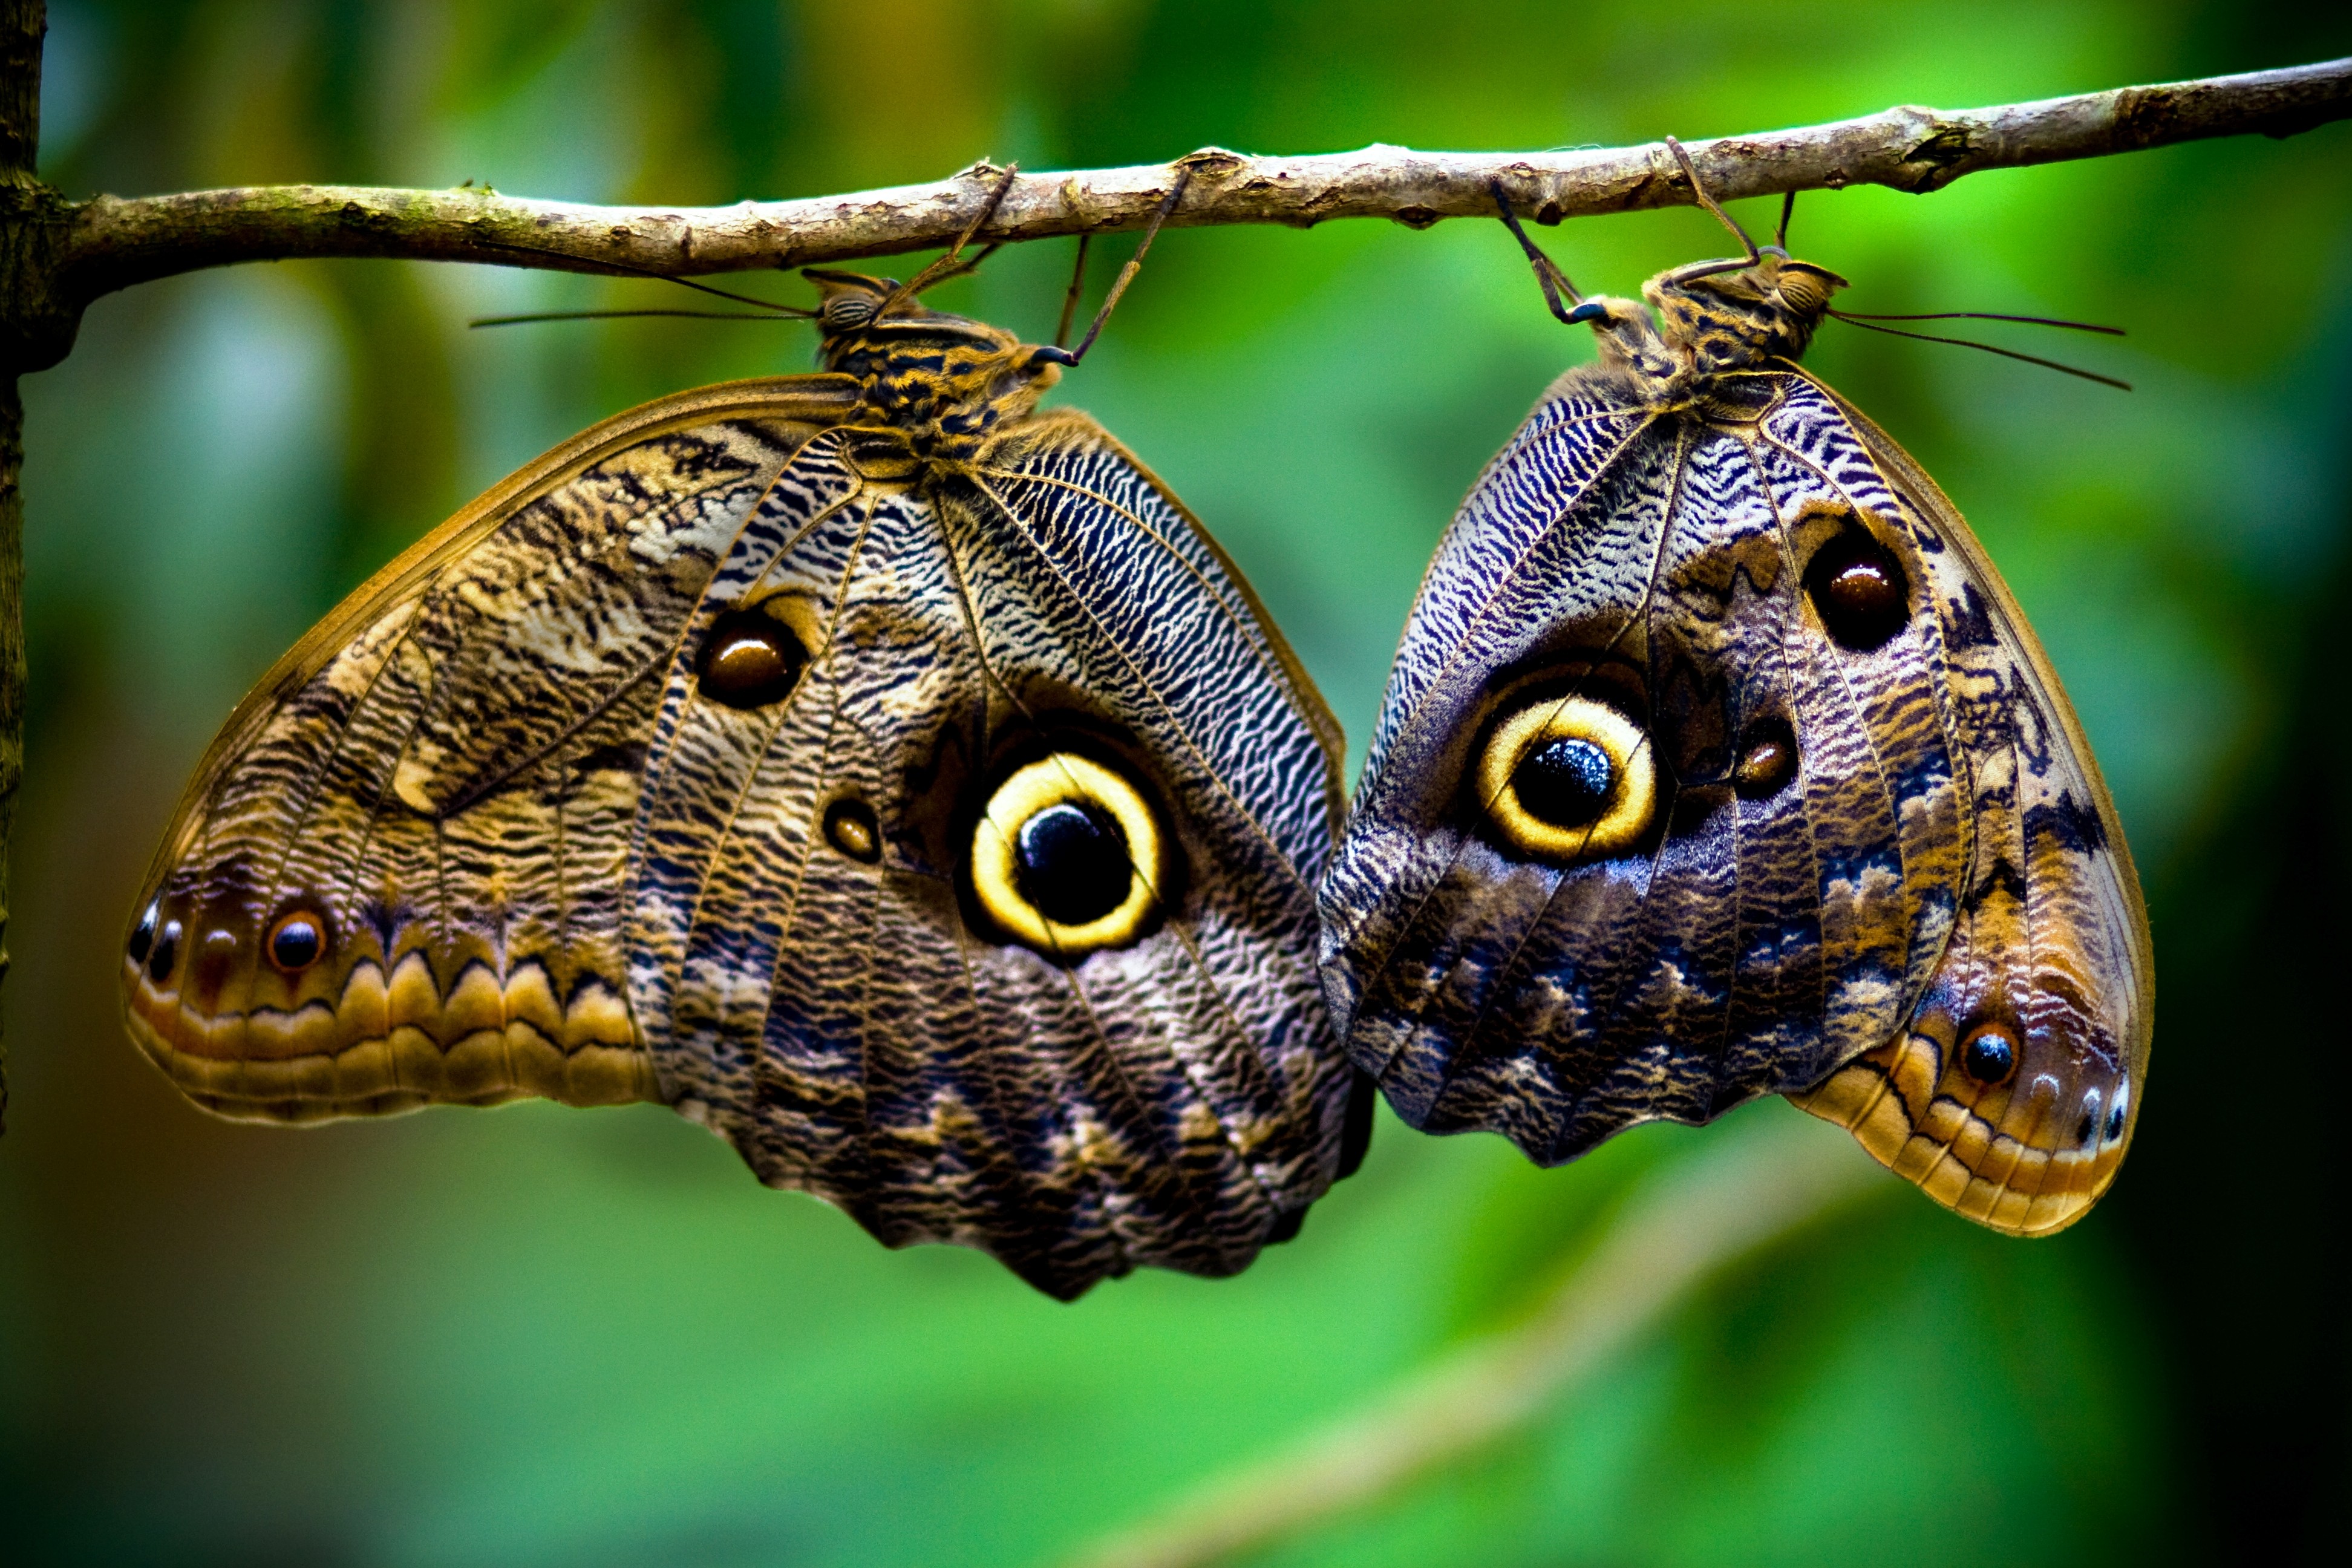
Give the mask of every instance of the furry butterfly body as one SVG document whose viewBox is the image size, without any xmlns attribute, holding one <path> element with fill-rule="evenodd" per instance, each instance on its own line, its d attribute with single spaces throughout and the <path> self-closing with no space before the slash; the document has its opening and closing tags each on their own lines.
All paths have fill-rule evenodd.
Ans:
<svg viewBox="0 0 2352 1568">
<path fill-rule="evenodd" d="M 1601 361 L 1562 375 L 1478 482 L 1438 548 L 1404 633 L 1350 821 L 1321 892 L 1326 992 L 1350 1054 L 1413 1126 L 1501 1131 L 1542 1163 L 1563 1162 L 1633 1121 L 1701 1121 L 1768 1091 L 1849 1127 L 1873 1155 L 1959 1212 L 2009 1232 L 2046 1233 L 2075 1219 L 2110 1183 L 2137 1119 L 2151 1032 L 2152 968 L 2142 899 L 2113 808 L 2074 713 L 2023 617 L 1956 509 L 1890 437 L 1797 363 L 1842 279 L 1772 248 L 1654 278 L 1645 299 L 1558 303 L 1559 273 L 1529 246 L 1557 313 L 1596 329 Z"/>
<path fill-rule="evenodd" d="M 167 832 L 123 958 L 125 1012 L 135 1041 L 194 1100 L 229 1116 L 293 1121 L 538 1095 L 579 1104 L 660 1100 L 724 1133 L 764 1181 L 817 1193 L 887 1241 L 973 1244 L 1062 1297 L 1142 1264 L 1229 1274 L 1290 1230 L 1340 1169 L 1344 1126 L 1367 1127 L 1316 991 L 1312 892 L 1338 819 L 1337 726 L 1237 571 L 1154 476 L 1084 414 L 1033 409 L 1068 356 L 918 305 L 883 280 L 820 273 L 824 374 L 735 384 L 667 397 L 589 431 L 513 476 L 364 585 L 263 679 L 214 744 Z"/>
</svg>

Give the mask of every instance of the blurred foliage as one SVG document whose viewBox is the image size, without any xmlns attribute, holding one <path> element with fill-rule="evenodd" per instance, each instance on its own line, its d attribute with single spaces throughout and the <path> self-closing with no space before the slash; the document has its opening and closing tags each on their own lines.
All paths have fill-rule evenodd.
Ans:
<svg viewBox="0 0 2352 1568">
<path fill-rule="evenodd" d="M 988 1563 L 1045 1561 L 1360 1401 L 1450 1342 L 1509 1322 L 1559 1278 L 1631 1179 L 1711 1134 L 1654 1127 L 1549 1173 L 1491 1139 L 1423 1140 L 1384 1120 L 1367 1169 L 1242 1279 L 1135 1278 L 1057 1307 L 976 1254 L 883 1251 L 829 1209 L 758 1188 L 722 1145 L 654 1107 L 591 1114 L 535 1106 L 295 1133 L 207 1121 L 136 1059 L 115 1022 L 113 953 L 135 881 L 183 776 L 247 682 L 345 590 L 474 491 L 576 427 L 666 390 L 806 363 L 805 328 L 662 321 L 467 332 L 473 314 L 655 300 L 655 286 L 482 268 L 308 262 L 190 277 L 100 302 L 71 361 L 27 384 L 32 726 L 8 1004 L 19 1112 L 0 1152 L 0 1550 L 13 1563 Z M 1796 247 L 1853 279 L 1858 310 L 1996 309 L 2123 321 L 2133 337 L 2061 349 L 2138 384 L 2130 397 L 1979 355 L 1830 329 L 1812 363 L 1906 441 L 1971 516 L 2051 647 L 2098 748 L 2153 895 L 2163 991 L 2155 1094 L 2116 1195 L 2065 1237 L 2027 1245 L 1979 1233 L 1901 1188 L 1722 1281 L 1517 1442 L 1270 1556 L 1272 1563 L 1519 1564 L 2210 1562 L 2329 1557 L 2349 1468 L 2341 1119 L 2332 1113 L 2352 858 L 2342 680 L 2352 347 L 2352 129 L 2243 141 L 1974 178 L 1925 201 L 1868 188 L 1800 202 Z M 2259 0 L 1980 5 L 1523 3 L 780 0 L 58 0 L 45 84 L 44 170 L 71 194 L 297 180 L 496 186 L 545 198 L 719 202 L 938 177 L 985 153 L 1037 168 L 1159 160 L 1203 143 L 1298 153 L 1368 142 L 1516 148 L 1735 132 L 1924 102 L 1961 106 L 2302 61 L 2352 49 L 2352 21 Z M 1404 606 L 1449 509 L 1550 375 L 1591 348 L 1549 321 L 1496 227 L 1171 232 L 1096 355 L 1063 388 L 1148 456 L 1242 561 L 1356 736 L 1367 731 Z M 1580 283 L 1617 292 L 1722 240 L 1685 210 L 1572 224 L 1547 238 Z M 1042 336 L 1057 310 L 1068 247 L 1009 251 L 940 300 Z"/>
</svg>

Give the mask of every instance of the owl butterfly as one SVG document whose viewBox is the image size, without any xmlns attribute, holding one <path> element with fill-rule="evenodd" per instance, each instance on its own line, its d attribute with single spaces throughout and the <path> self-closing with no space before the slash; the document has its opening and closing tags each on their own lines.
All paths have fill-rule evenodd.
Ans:
<svg viewBox="0 0 2352 1568">
<path fill-rule="evenodd" d="M 910 283 L 814 269 L 822 374 L 740 382 L 675 395 L 608 420 L 524 467 L 387 567 L 301 640 L 234 714 L 184 796 L 147 882 L 121 970 L 131 1035 L 182 1090 L 226 1117 L 290 1122 L 541 1096 L 574 1105 L 661 1100 L 724 1134 L 762 1180 L 834 1202 L 887 1244 L 971 1244 L 1062 1299 L 1144 1263 L 1215 1276 L 1239 1271 L 1360 1156 L 1370 1110 L 1328 1032 L 1313 966 L 1314 888 L 1338 821 L 1338 726 L 1237 569 L 1153 474 L 1087 415 L 1034 406 L 1078 354 L 919 305 L 922 289 L 964 268 L 959 247 Z"/>
<path fill-rule="evenodd" d="M 2149 1053 L 2152 972 L 2144 907 L 2118 822 L 2076 719 L 2017 605 L 1953 504 L 1887 435 L 1797 363 L 1843 279 L 1748 239 L 1706 195 L 1683 157 L 1696 196 L 1739 235 L 1747 254 L 1675 268 L 1645 285 L 1646 301 L 1579 297 L 1495 195 L 1559 317 L 1594 327 L 1601 360 L 1562 375 L 1478 481 L 1437 550 L 1403 635 L 1350 820 L 1321 891 L 1325 990 L 1349 1055 L 1415 1127 L 1502 1131 L 1541 1164 L 1564 1163 L 1627 1124 L 1661 1118 L 1696 1124 L 1768 1091 L 1849 1128 L 1872 1155 L 1950 1208 L 2002 1231 L 2045 1235 L 2080 1216 L 2111 1182 L 2135 1124 Z"/>
</svg>

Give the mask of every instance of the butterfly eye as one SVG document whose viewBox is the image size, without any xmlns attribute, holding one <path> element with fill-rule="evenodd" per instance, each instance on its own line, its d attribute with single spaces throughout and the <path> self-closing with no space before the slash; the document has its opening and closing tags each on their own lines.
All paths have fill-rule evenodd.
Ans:
<svg viewBox="0 0 2352 1568">
<path fill-rule="evenodd" d="M 1636 841 L 1651 823 L 1656 792 L 1655 771 L 1647 737 L 1632 720 L 1614 708 L 1584 697 L 1545 697 L 1518 710 L 1497 726 L 1481 759 L 1477 777 L 1481 803 L 1507 839 L 1523 851 L 1552 859 L 1612 854 Z"/>
<path fill-rule="evenodd" d="M 995 789 L 973 834 L 971 876 L 974 891 L 986 915 L 1016 941 L 1065 960 L 1138 940 L 1157 905 L 1156 889 L 1162 879 L 1163 838 L 1154 814 L 1127 778 L 1086 756 L 1057 752 L 1013 773 Z"/>
<path fill-rule="evenodd" d="M 1804 573 L 1804 587 L 1827 631 L 1842 647 L 1857 651 L 1871 651 L 1889 641 L 1909 619 L 1909 595 L 1906 576 L 1892 553 L 1865 530 L 1850 524 L 1818 549 Z"/>
<path fill-rule="evenodd" d="M 2005 1081 L 2014 1070 L 2017 1058 L 2017 1047 L 2014 1037 L 2005 1026 L 1998 1024 L 1986 1024 L 1972 1032 L 1962 1045 L 1960 1055 L 1961 1065 L 1971 1077 L 1989 1086 Z"/>
<path fill-rule="evenodd" d="M 1827 302 L 1828 292 L 1821 280 L 1809 273 L 1783 268 L 1777 284 L 1781 300 L 1790 310 L 1802 314 L 1815 311 Z"/>
<path fill-rule="evenodd" d="M 844 331 L 856 328 L 872 321 L 877 311 L 874 299 L 861 293 L 839 293 L 826 300 L 821 310 L 821 325 L 828 331 Z"/>
<path fill-rule="evenodd" d="M 315 916 L 300 910 L 283 916 L 270 931 L 265 949 L 273 966 L 290 976 L 316 963 L 324 951 L 325 940 L 322 922 Z"/>
<path fill-rule="evenodd" d="M 857 800 L 836 801 L 827 807 L 823 823 L 825 838 L 835 849 L 851 859 L 868 865 L 878 862 L 882 849 L 877 820 L 871 807 Z"/>
<path fill-rule="evenodd" d="M 747 710 L 776 703 L 793 691 L 808 660 L 807 651 L 788 626 L 757 609 L 736 609 L 717 616 L 705 640 L 698 664 L 698 690 L 708 699 L 731 708 Z"/>
</svg>

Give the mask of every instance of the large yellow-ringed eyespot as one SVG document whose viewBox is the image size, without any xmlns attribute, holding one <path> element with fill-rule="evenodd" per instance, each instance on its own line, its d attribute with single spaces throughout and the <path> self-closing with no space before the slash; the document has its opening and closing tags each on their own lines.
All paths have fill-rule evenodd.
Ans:
<svg viewBox="0 0 2352 1568">
<path fill-rule="evenodd" d="M 1574 695 L 1540 698 L 1512 714 L 1496 727 L 1479 763 L 1476 781 L 1480 801 L 1507 840 L 1523 851 L 1550 858 L 1573 858 L 1611 854 L 1632 846 L 1649 826 L 1656 802 L 1656 769 L 1646 734 L 1616 707 Z"/>
<path fill-rule="evenodd" d="M 986 914 L 1013 939 L 1053 956 L 1069 958 L 1135 941 L 1157 906 L 1157 891 L 1164 879 L 1165 842 L 1156 817 L 1135 786 L 1117 772 L 1081 754 L 1059 751 L 1014 771 L 994 790 L 973 832 L 971 871 L 974 894 Z"/>
</svg>

